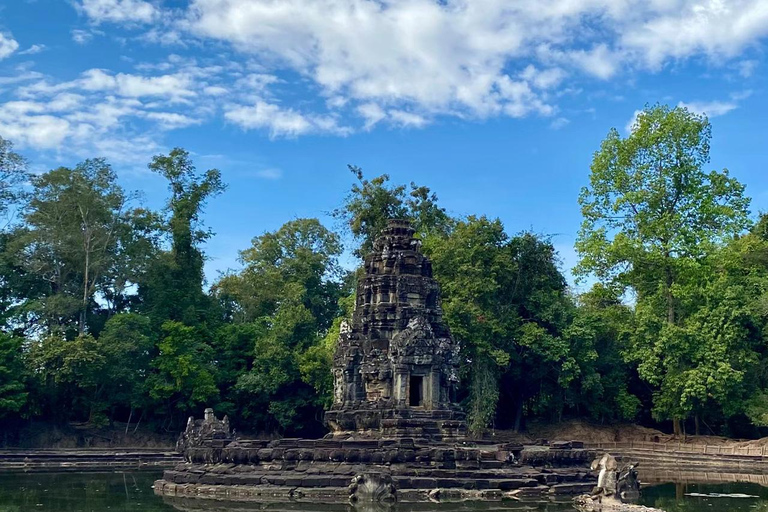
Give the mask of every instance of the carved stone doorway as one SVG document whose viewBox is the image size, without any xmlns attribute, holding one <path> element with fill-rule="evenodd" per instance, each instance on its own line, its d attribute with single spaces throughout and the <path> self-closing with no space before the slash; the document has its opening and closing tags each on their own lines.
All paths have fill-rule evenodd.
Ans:
<svg viewBox="0 0 768 512">
<path fill-rule="evenodd" d="M 424 403 L 424 384 L 422 376 L 411 376 L 409 384 L 409 406 L 414 407 L 423 407 Z"/>
</svg>

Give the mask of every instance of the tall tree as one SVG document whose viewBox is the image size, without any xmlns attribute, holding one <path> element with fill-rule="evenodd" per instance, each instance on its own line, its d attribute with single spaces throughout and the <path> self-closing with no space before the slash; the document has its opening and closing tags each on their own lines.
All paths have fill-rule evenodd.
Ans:
<svg viewBox="0 0 768 512">
<path fill-rule="evenodd" d="M 123 189 L 117 183 L 115 173 L 103 159 L 85 160 L 73 169 L 63 167 L 31 178 L 32 190 L 25 218 L 26 227 L 20 230 L 16 243 L 20 250 L 18 256 L 27 272 L 33 273 L 48 283 L 49 289 L 37 311 L 45 318 L 49 327 L 56 326 L 67 330 L 74 316 L 78 333 L 82 334 L 88 329 L 88 312 L 97 307 L 94 301 L 96 295 L 108 286 L 108 276 L 122 248 L 120 242 L 125 232 L 131 229 L 126 205 L 128 199 Z"/>
<path fill-rule="evenodd" d="M 27 162 L 22 156 L 14 151 L 12 142 L 0 136 L 0 219 L 3 219 L 4 224 L 4 228 L 13 221 L 10 214 L 14 205 L 18 205 L 24 195 L 23 190 L 23 186 L 29 177 L 27 170 Z"/>
<path fill-rule="evenodd" d="M 537 396 L 540 404 L 562 408 L 562 388 L 568 384 L 563 366 L 570 356 L 568 344 L 561 336 L 561 330 L 566 325 L 569 303 L 565 290 L 565 280 L 558 270 L 553 246 L 549 242 L 529 233 L 509 238 L 500 221 L 470 216 L 467 220 L 459 222 L 448 237 L 429 236 L 424 243 L 424 250 L 432 260 L 436 278 L 441 285 L 445 316 L 454 336 L 461 342 L 464 357 L 472 363 L 464 366 L 463 382 L 468 390 L 467 402 L 471 429 L 476 432 L 499 420 L 502 425 L 520 428 L 525 407 L 534 408 Z M 504 400 L 505 407 L 497 409 L 500 398 Z"/>
<path fill-rule="evenodd" d="M 27 383 L 28 377 L 23 358 L 22 346 L 23 338 L 17 337 L 4 333 L 0 333 L 0 419 L 19 414 L 27 402 L 29 393 Z"/>
<path fill-rule="evenodd" d="M 563 334 L 568 341 L 575 365 L 571 370 L 574 378 L 567 390 L 566 403 L 576 416 L 588 415 L 592 419 L 602 422 L 629 421 L 636 420 L 641 409 L 641 401 L 633 392 L 637 380 L 631 366 L 625 361 L 623 356 L 628 347 L 633 321 L 633 310 L 621 302 L 621 298 L 616 289 L 596 283 L 591 290 L 580 295 L 571 319 Z"/>
<path fill-rule="evenodd" d="M 159 174 L 168 181 L 171 194 L 167 206 L 168 217 L 167 221 L 171 244 L 170 251 L 160 255 L 149 269 L 141 286 L 144 309 L 154 320 L 157 326 L 168 320 L 194 325 L 206 320 L 211 313 L 212 304 L 203 290 L 204 276 L 203 272 L 204 258 L 200 245 L 213 235 L 210 231 L 203 228 L 200 217 L 207 201 L 226 190 L 219 170 L 211 169 L 202 174 L 198 173 L 190 158 L 188 152 L 180 148 L 175 148 L 167 155 L 154 156 L 149 166 L 150 170 Z"/>
<path fill-rule="evenodd" d="M 638 335 L 635 350 L 646 355 L 653 353 L 658 364 L 640 364 L 642 378 L 659 385 L 672 368 L 691 367 L 690 351 L 693 347 L 679 330 L 685 314 L 681 288 L 701 276 L 699 262 L 714 250 L 715 246 L 743 230 L 748 224 L 747 216 L 749 200 L 743 195 L 744 187 L 725 170 L 706 172 L 702 169 L 709 161 L 711 129 L 707 118 L 690 112 L 684 108 L 657 105 L 645 108 L 638 116 L 628 137 L 622 138 L 616 129 L 612 129 L 593 158 L 589 185 L 582 190 L 579 201 L 584 219 L 575 245 L 581 258 L 576 272 L 582 276 L 593 273 L 603 281 L 629 288 L 637 295 L 637 310 L 645 331 Z M 680 422 L 691 410 L 682 388 L 670 382 L 657 396 L 657 417 L 673 419 L 675 432 L 680 432 Z M 671 399 L 669 386 L 676 387 Z"/>
<path fill-rule="evenodd" d="M 365 178 L 361 168 L 354 166 L 348 166 L 358 182 L 353 185 L 342 206 L 333 212 L 333 216 L 343 222 L 359 243 L 359 247 L 355 249 L 355 254 L 362 258 L 373 248 L 373 243 L 386 226 L 389 219 L 398 218 L 410 220 L 419 235 L 423 238 L 429 235 L 444 235 L 450 232 L 454 221 L 448 215 L 445 210 L 437 205 L 437 196 L 427 187 L 417 185 L 411 181 L 410 190 L 404 185 L 391 185 L 389 175 L 383 174 L 370 180 Z"/>
<path fill-rule="evenodd" d="M 247 370 L 236 377 L 235 396 L 228 401 L 241 404 L 242 414 L 261 427 L 296 432 L 310 425 L 319 412 L 323 399 L 316 394 L 324 389 L 325 381 L 316 377 L 320 371 L 330 374 L 330 359 L 323 338 L 340 312 L 338 301 L 342 294 L 341 271 L 337 261 L 341 248 L 337 235 L 329 231 L 316 219 L 296 219 L 285 224 L 275 232 L 269 232 L 253 239 L 251 247 L 240 253 L 244 268 L 241 272 L 223 277 L 214 287 L 215 292 L 237 323 L 243 326 L 237 328 L 237 332 L 248 332 L 252 335 L 247 361 L 230 350 L 219 350 L 236 360 L 238 366 Z M 239 346 L 245 348 L 232 328 L 226 328 L 226 349 Z"/>
</svg>

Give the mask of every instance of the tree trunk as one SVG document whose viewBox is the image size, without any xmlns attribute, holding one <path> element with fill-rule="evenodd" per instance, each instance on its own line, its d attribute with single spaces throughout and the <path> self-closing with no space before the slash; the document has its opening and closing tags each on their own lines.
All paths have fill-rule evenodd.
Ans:
<svg viewBox="0 0 768 512">
<path fill-rule="evenodd" d="M 522 423 L 523 409 L 523 403 L 522 398 L 519 399 L 516 410 L 514 426 L 514 432 L 519 434 L 521 427 Z"/>
<path fill-rule="evenodd" d="M 144 414 L 144 410 L 142 410 L 142 412 L 136 425 L 133 431 L 134 435 L 136 433 L 143 418 Z"/>
<path fill-rule="evenodd" d="M 673 421 L 673 434 L 677 436 L 681 435 L 682 432 L 681 427 L 680 419 L 676 418 L 673 418 L 672 423 Z"/>
<path fill-rule="evenodd" d="M 128 420 L 126 426 L 125 431 L 125 435 L 127 435 L 130 424 L 132 418 L 133 412 L 133 408 L 131 408 L 130 411 Z"/>
<path fill-rule="evenodd" d="M 695 414 L 694 416 L 695 430 L 695 435 L 698 436 L 700 435 L 700 419 L 698 414 Z"/>
<path fill-rule="evenodd" d="M 88 303 L 89 276 L 90 258 L 89 252 L 86 247 L 85 256 L 84 281 L 83 282 L 83 302 L 79 320 L 79 334 L 84 334 L 85 330 L 86 319 Z"/>
<path fill-rule="evenodd" d="M 671 288 L 673 284 L 673 277 L 671 268 L 667 264 L 665 271 L 666 276 L 665 285 L 665 294 L 667 310 L 667 323 L 674 325 L 675 321 L 674 298 L 671 291 Z M 666 256 L 669 258 L 669 255 Z"/>
</svg>

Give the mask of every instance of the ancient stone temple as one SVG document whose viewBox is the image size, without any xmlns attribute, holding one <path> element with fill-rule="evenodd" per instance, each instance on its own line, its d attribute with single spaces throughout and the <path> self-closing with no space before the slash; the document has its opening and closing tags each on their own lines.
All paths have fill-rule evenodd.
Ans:
<svg viewBox="0 0 768 512">
<path fill-rule="evenodd" d="M 420 252 L 420 241 L 414 237 L 414 230 L 407 221 L 391 220 L 364 261 L 364 274 L 358 283 L 355 309 L 350 324 L 343 325 L 334 362 L 334 404 L 324 417 L 334 432 L 368 432 L 372 434 L 422 436 L 437 439 L 460 436 L 465 433 L 464 416 L 454 399 L 458 380 L 459 345 L 452 337 L 442 318 L 439 286 L 432 276 L 431 262 Z"/>
<path fill-rule="evenodd" d="M 208 510 L 200 498 L 246 502 L 350 502 L 354 504 L 466 500 L 552 500 L 591 490 L 595 480 L 586 465 L 596 454 L 573 441 L 527 447 L 502 440 L 466 438 L 465 416 L 455 401 L 460 350 L 442 318 L 439 287 L 409 223 L 393 219 L 368 255 L 358 284 L 356 306 L 350 323 L 343 327 L 333 365 L 335 388 L 334 403 L 324 416 L 331 432 L 322 439 L 241 439 L 229 433 L 228 424 L 213 417 L 213 411 L 206 411 L 206 420 L 191 420 L 180 444 L 185 460 L 155 483 L 155 490 L 178 510 Z"/>
</svg>

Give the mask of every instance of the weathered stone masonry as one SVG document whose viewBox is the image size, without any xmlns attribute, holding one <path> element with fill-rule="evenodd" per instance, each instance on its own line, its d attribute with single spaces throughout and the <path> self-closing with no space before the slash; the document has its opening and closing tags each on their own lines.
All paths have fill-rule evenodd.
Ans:
<svg viewBox="0 0 768 512">
<path fill-rule="evenodd" d="M 455 402 L 455 393 L 458 381 L 459 345 L 452 337 L 442 317 L 439 286 L 432 276 L 431 262 L 420 252 L 420 241 L 414 237 L 414 231 L 407 221 L 392 220 L 374 245 L 373 250 L 364 260 L 364 277 L 358 283 L 355 310 L 350 324 L 343 325 L 334 361 L 334 404 L 325 416 L 327 424 L 336 433 L 354 431 L 385 435 L 413 435 L 435 440 L 463 436 L 466 431 L 463 412 Z"/>
</svg>

